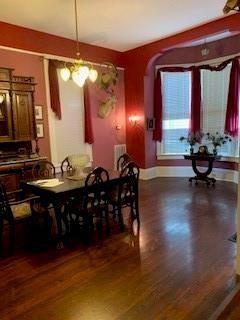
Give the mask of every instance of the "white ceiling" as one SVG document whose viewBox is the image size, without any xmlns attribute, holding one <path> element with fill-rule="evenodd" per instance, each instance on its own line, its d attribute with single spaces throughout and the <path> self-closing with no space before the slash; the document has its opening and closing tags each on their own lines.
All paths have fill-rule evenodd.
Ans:
<svg viewBox="0 0 240 320">
<path fill-rule="evenodd" d="M 78 0 L 79 37 L 80 41 L 121 51 L 125 51 L 156 40 L 192 27 L 218 17 L 222 16 L 222 9 L 226 0 L 130 0 Z M 0 20 L 6 22 L 45 32 L 61 36 L 68 38 L 75 39 L 74 14 L 74 0 L 0 0 Z"/>
</svg>

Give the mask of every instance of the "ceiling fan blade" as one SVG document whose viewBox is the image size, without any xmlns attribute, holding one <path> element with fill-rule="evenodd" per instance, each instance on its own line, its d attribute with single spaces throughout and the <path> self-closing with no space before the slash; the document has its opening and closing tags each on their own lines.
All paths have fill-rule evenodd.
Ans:
<svg viewBox="0 0 240 320">
<path fill-rule="evenodd" d="M 239 12 L 240 4 L 240 0 L 228 0 L 223 9 L 223 13 L 226 14 L 230 12 L 232 10 L 238 10 Z"/>
</svg>

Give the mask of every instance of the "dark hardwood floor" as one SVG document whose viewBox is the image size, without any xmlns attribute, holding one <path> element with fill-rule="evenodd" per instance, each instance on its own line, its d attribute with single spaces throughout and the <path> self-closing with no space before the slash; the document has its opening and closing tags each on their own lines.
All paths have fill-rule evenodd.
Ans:
<svg viewBox="0 0 240 320">
<path fill-rule="evenodd" d="M 135 224 L 132 233 L 130 227 L 123 233 L 119 233 L 117 227 L 111 236 L 89 246 L 81 244 L 77 245 L 72 244 L 60 251 L 53 249 L 40 253 L 22 253 L 10 258 L 0 261 L 0 319 L 29 320 L 106 320 L 118 319 L 125 320 L 135 319 L 139 320 L 168 319 L 206 320 L 214 311 L 236 284 L 235 275 L 235 265 L 236 245 L 227 239 L 235 232 L 235 219 L 237 186 L 232 183 L 218 181 L 215 188 L 208 188 L 204 185 L 190 186 L 185 178 L 160 178 L 140 183 L 140 204 L 141 226 L 138 237 Z"/>
<path fill-rule="evenodd" d="M 220 306 L 219 310 L 216 311 L 216 317 L 212 319 L 214 320 L 216 319 L 219 320 L 239 320 L 240 318 L 240 284 L 238 283 L 234 290 L 233 290 L 225 300 Z"/>
</svg>

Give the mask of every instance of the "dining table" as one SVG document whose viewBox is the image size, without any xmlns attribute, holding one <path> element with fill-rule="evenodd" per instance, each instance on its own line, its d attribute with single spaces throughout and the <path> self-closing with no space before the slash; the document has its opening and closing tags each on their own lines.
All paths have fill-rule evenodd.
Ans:
<svg viewBox="0 0 240 320">
<path fill-rule="evenodd" d="M 60 249 L 64 247 L 63 242 L 63 232 L 62 221 L 67 228 L 67 222 L 63 219 L 65 218 L 62 212 L 62 208 L 66 205 L 70 198 L 79 197 L 83 196 L 86 191 L 86 188 L 92 188 L 93 192 L 97 186 L 86 186 L 84 178 L 76 180 L 70 175 L 67 173 L 62 174 L 58 172 L 53 178 L 58 180 L 59 184 L 51 186 L 51 179 L 41 179 L 43 180 L 36 179 L 26 180 L 21 182 L 22 187 L 24 191 L 38 195 L 45 205 L 51 204 L 51 206 L 54 210 L 56 220 L 57 230 L 56 241 L 57 239 L 57 248 Z M 109 190 L 116 187 L 120 183 L 127 181 L 128 177 L 127 176 L 121 177 L 118 171 L 113 171 L 109 171 L 109 180 L 103 183 L 103 187 Z"/>
</svg>

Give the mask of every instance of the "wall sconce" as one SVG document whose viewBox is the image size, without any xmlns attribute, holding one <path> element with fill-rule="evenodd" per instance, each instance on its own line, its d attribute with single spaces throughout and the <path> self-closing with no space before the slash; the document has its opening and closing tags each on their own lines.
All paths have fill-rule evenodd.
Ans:
<svg viewBox="0 0 240 320">
<path fill-rule="evenodd" d="M 137 125 L 140 120 L 140 116 L 134 115 L 130 116 L 128 117 L 130 118 L 128 118 L 131 125 Z"/>
<path fill-rule="evenodd" d="M 115 127 L 115 128 L 117 131 L 121 130 L 122 126 L 119 124 L 118 123 Z"/>
</svg>

